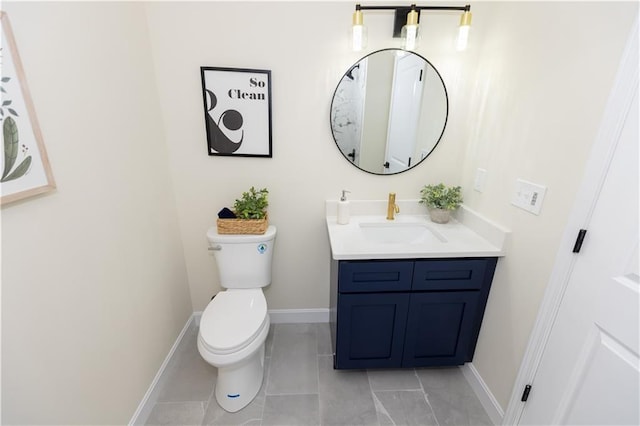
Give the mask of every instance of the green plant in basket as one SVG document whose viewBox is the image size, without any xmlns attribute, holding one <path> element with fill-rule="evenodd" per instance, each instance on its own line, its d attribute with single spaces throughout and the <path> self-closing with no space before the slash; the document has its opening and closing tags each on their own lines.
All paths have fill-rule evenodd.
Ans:
<svg viewBox="0 0 640 426">
<path fill-rule="evenodd" d="M 268 198 L 268 190 L 265 188 L 257 190 L 252 186 L 248 192 L 243 192 L 241 198 L 235 200 L 234 207 L 234 212 L 239 219 L 263 219 L 267 216 Z"/>
<path fill-rule="evenodd" d="M 442 183 L 436 185 L 425 185 L 420 192 L 421 196 L 420 203 L 424 204 L 428 207 L 433 209 L 454 210 L 458 208 L 463 201 L 461 193 L 461 186 L 447 187 Z"/>
</svg>

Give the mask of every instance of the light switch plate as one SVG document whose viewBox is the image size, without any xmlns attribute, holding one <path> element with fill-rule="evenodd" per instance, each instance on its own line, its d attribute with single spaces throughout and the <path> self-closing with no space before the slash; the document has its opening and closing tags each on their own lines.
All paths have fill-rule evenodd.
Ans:
<svg viewBox="0 0 640 426">
<path fill-rule="evenodd" d="M 480 168 L 478 168 L 476 172 L 473 189 L 479 192 L 483 192 L 486 180 L 486 176 L 487 172 L 486 169 Z"/>
<path fill-rule="evenodd" d="M 515 191 L 511 203 L 516 206 L 539 216 L 541 210 L 542 204 L 546 191 L 546 187 L 541 185 L 526 181 L 521 179 L 517 179 Z"/>
</svg>

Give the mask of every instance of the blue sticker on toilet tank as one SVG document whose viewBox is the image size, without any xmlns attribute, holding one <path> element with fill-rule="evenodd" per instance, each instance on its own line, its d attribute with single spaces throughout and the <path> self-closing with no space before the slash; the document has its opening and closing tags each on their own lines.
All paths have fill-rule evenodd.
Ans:
<svg viewBox="0 0 640 426">
<path fill-rule="evenodd" d="M 267 250 L 267 245 L 263 243 L 262 243 L 257 246 L 257 249 L 260 254 L 264 254 Z"/>
</svg>

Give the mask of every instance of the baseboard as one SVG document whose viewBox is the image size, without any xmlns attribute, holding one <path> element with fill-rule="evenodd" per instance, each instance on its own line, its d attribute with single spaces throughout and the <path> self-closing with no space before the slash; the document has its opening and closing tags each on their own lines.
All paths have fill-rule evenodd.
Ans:
<svg viewBox="0 0 640 426">
<path fill-rule="evenodd" d="M 463 374 L 479 399 L 481 403 L 494 425 L 501 425 L 504 417 L 504 411 L 472 363 L 467 363 L 460 367 Z"/>
<path fill-rule="evenodd" d="M 316 309 L 293 309 L 271 310 L 268 311 L 270 318 L 271 324 L 286 323 L 329 323 L 329 308 L 318 308 Z"/>
<path fill-rule="evenodd" d="M 194 319 L 194 315 L 190 316 L 164 360 L 143 398 L 138 406 L 129 423 L 130 426 L 135 425 L 143 425 L 146 421 L 158 397 L 159 389 L 162 388 L 158 384 L 169 362 L 191 324 Z"/>
</svg>

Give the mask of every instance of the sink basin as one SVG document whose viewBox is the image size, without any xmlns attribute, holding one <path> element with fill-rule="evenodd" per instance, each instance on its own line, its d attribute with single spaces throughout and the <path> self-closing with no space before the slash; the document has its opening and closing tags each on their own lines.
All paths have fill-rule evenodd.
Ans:
<svg viewBox="0 0 640 426">
<path fill-rule="evenodd" d="M 376 243 L 397 244 L 417 244 L 431 241 L 443 243 L 448 242 L 440 233 L 432 229 L 428 225 L 421 223 L 411 223 L 393 222 L 383 223 L 375 222 L 367 223 L 359 223 L 360 229 L 366 240 Z"/>
</svg>

